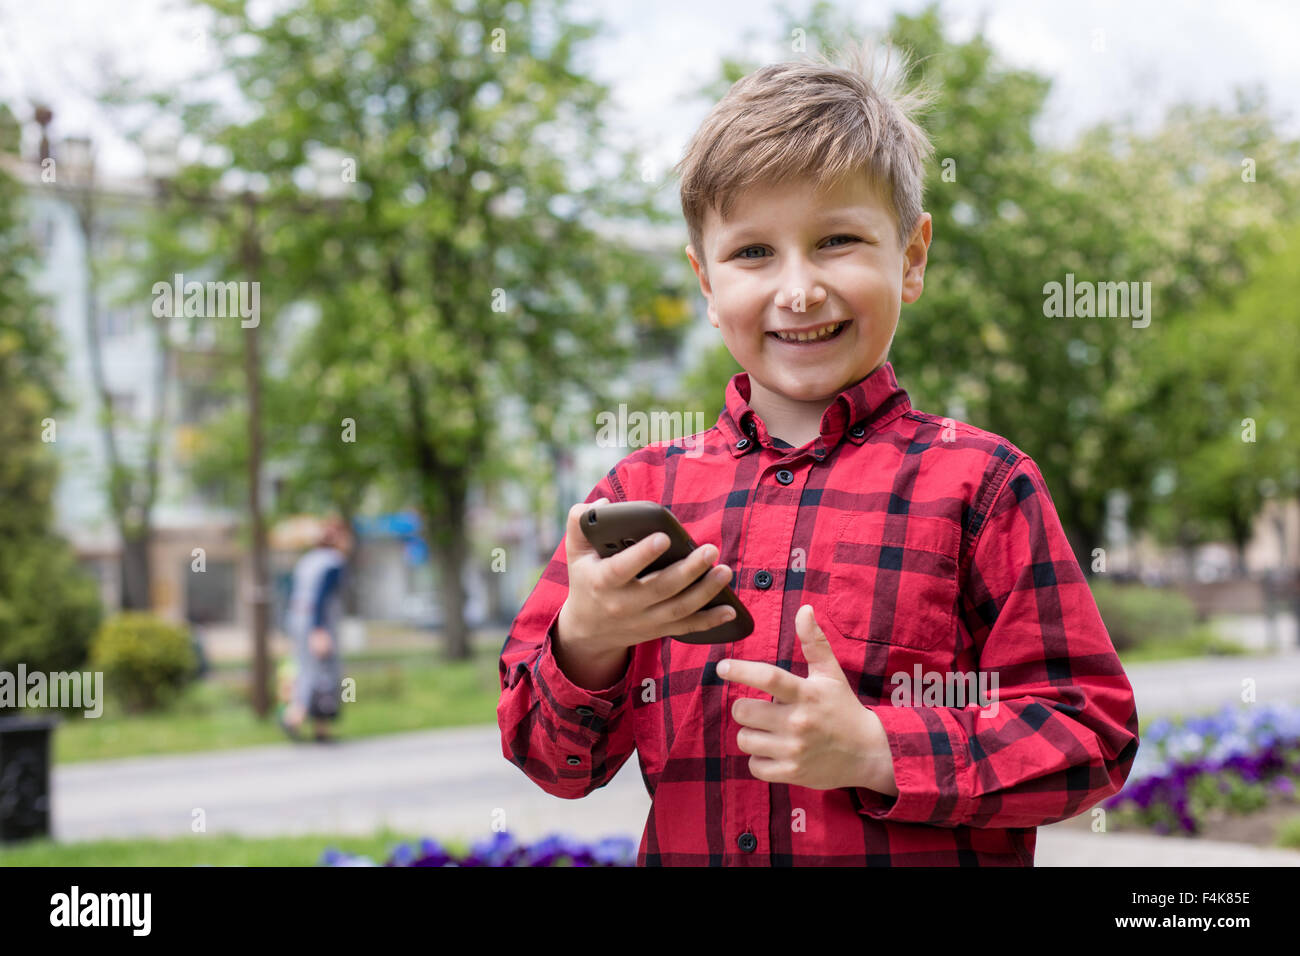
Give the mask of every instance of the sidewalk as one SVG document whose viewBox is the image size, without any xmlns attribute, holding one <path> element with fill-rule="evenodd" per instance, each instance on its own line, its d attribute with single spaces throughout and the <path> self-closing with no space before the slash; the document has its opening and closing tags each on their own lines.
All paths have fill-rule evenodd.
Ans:
<svg viewBox="0 0 1300 956">
<path fill-rule="evenodd" d="M 194 809 L 204 810 L 207 832 L 268 836 L 310 832 L 368 833 L 384 825 L 419 834 L 477 839 L 490 835 L 497 819 L 519 838 L 531 840 L 556 831 L 588 839 L 611 835 L 641 836 L 649 805 L 634 753 L 609 785 L 578 801 L 548 796 L 502 756 L 498 727 L 488 725 L 450 730 L 426 731 L 349 741 L 325 747 L 281 745 L 200 754 L 134 758 L 57 767 L 53 771 L 53 824 L 55 837 L 62 841 L 138 836 L 190 836 Z M 1300 866 L 1300 853 L 1171 838 L 1073 830 L 1060 825 L 1038 829 L 1037 866 Z"/>
</svg>

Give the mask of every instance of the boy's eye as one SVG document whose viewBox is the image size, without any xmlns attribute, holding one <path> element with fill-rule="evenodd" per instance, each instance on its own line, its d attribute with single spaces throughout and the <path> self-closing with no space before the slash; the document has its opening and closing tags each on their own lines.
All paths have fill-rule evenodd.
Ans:
<svg viewBox="0 0 1300 956">
<path fill-rule="evenodd" d="M 765 247 L 758 245 L 751 245 L 738 250 L 734 257 L 745 259 L 754 259 L 763 257 L 762 253 L 765 251 Z M 842 234 L 830 237 L 826 242 L 826 246 L 830 246 L 837 240 L 845 240 L 849 242 L 855 242 L 862 241 L 857 237 L 852 235 Z M 759 255 L 747 255 L 754 250 L 759 250 Z"/>
</svg>

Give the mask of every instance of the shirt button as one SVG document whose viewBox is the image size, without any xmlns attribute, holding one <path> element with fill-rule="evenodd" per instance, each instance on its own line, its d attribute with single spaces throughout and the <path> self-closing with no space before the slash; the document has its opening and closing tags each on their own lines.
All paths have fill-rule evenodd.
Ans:
<svg viewBox="0 0 1300 956">
<path fill-rule="evenodd" d="M 571 766 L 576 766 L 581 764 L 581 757 L 571 755 L 566 758 L 566 763 Z"/>
<path fill-rule="evenodd" d="M 756 849 L 758 841 L 754 834 L 750 832 L 745 832 L 739 836 L 737 842 L 740 849 L 746 853 L 751 853 Z"/>
<path fill-rule="evenodd" d="M 865 427 L 860 424 L 855 424 L 850 428 L 849 432 L 852 437 L 862 437 L 865 433 Z"/>
<path fill-rule="evenodd" d="M 587 717 L 594 715 L 594 710 L 590 707 L 586 706 L 577 706 L 576 711 L 580 716 Z"/>
<path fill-rule="evenodd" d="M 749 439 L 741 437 L 737 442 L 736 446 L 738 450 L 742 450 L 748 447 L 750 443 Z"/>
<path fill-rule="evenodd" d="M 778 482 L 783 485 L 790 485 L 794 479 L 793 473 L 785 468 L 777 472 L 775 477 Z"/>
<path fill-rule="evenodd" d="M 772 581 L 772 575 L 765 570 L 759 570 L 754 577 L 754 582 L 756 587 L 762 590 L 770 588 Z"/>
</svg>

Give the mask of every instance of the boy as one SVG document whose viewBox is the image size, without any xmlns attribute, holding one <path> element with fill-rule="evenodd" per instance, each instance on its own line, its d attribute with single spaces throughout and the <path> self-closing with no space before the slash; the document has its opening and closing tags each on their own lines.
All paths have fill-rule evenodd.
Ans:
<svg viewBox="0 0 1300 956">
<path fill-rule="evenodd" d="M 566 535 L 512 626 L 501 653 L 499 718 L 505 755 L 550 794 L 576 799 L 607 783 L 635 748 L 652 804 L 638 854 L 638 865 L 1032 865 L 1037 826 L 1076 816 L 1121 788 L 1139 746 L 1133 695 L 1036 464 L 1008 440 L 974 427 L 913 410 L 887 359 L 901 305 L 919 298 L 931 235 L 930 216 L 921 211 L 923 167 L 933 148 L 909 114 L 918 104 L 856 57 L 852 67 L 787 62 L 763 68 L 736 83 L 699 129 L 679 167 L 691 262 L 715 326 L 744 371 L 731 378 L 717 425 L 699 436 L 643 447 L 619 462 L 569 514 Z M 658 534 L 606 559 L 594 554 L 577 524 L 582 512 L 609 499 L 663 502 L 700 546 L 694 554 L 642 580 L 635 576 L 667 546 Z M 756 622 L 753 634 L 730 645 L 691 645 L 665 636 L 709 628 L 729 618 L 729 608 L 700 609 L 729 582 Z"/>
</svg>

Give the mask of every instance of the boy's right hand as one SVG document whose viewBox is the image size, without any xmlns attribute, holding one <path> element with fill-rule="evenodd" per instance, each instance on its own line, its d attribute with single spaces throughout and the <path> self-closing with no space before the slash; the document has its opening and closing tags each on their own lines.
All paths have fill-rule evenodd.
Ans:
<svg viewBox="0 0 1300 956">
<path fill-rule="evenodd" d="M 586 511 L 608 500 L 603 498 L 596 502 L 576 504 L 569 510 L 565 541 L 570 591 L 557 620 L 556 633 L 568 652 L 590 659 L 622 660 L 627 648 L 661 637 L 704 631 L 734 618 L 736 612 L 728 606 L 701 609 L 731 581 L 732 571 L 721 564 L 696 584 L 691 583 L 710 567 L 717 556 L 717 547 L 706 543 L 681 560 L 639 579 L 636 575 L 668 549 L 667 535 L 656 533 L 617 553 L 602 558 L 587 539 L 578 522 Z"/>
</svg>

